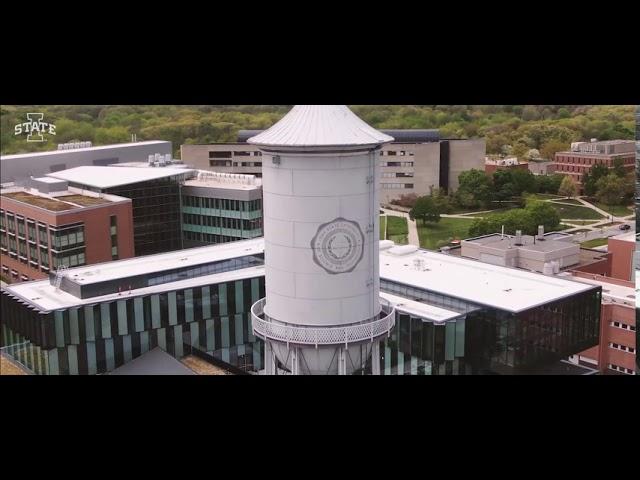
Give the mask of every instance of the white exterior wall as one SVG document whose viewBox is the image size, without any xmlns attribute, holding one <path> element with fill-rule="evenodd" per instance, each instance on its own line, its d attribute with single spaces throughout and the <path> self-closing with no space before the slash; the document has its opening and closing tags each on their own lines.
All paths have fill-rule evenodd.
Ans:
<svg viewBox="0 0 640 480">
<path fill-rule="evenodd" d="M 379 292 L 379 216 L 380 174 L 378 152 L 331 154 L 324 155 L 315 152 L 310 154 L 280 153 L 280 165 L 275 165 L 270 154 L 263 154 L 264 217 L 266 286 L 266 314 L 276 321 L 309 326 L 344 325 L 368 320 L 380 313 Z M 332 222 L 339 218 L 356 222 L 364 235 L 363 256 L 351 272 L 331 274 L 315 262 L 312 241 L 322 225 Z"/>
</svg>

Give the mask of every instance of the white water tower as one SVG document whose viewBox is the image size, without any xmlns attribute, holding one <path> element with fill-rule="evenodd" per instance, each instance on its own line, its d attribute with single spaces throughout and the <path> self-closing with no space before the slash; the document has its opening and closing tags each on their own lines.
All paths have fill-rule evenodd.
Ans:
<svg viewBox="0 0 640 480">
<path fill-rule="evenodd" d="M 294 375 L 350 374 L 362 368 L 373 354 L 372 373 L 379 374 L 379 340 L 388 334 L 395 322 L 393 308 L 381 305 L 379 293 L 379 193 L 380 183 L 379 149 L 394 139 L 369 126 L 343 105 L 297 105 L 274 127 L 247 141 L 259 147 L 263 155 L 263 172 L 266 298 L 254 305 L 252 311 L 254 333 L 266 342 L 266 374 L 278 374 L 277 362 Z"/>
</svg>

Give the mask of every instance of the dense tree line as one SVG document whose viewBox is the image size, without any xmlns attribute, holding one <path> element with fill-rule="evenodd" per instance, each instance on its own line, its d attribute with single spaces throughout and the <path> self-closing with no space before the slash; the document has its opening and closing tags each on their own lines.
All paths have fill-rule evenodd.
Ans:
<svg viewBox="0 0 640 480">
<path fill-rule="evenodd" d="M 376 128 L 390 129 L 439 128 L 445 138 L 486 138 L 488 154 L 511 154 L 524 157 L 537 150 L 541 158 L 551 158 L 555 152 L 568 148 L 571 142 L 595 139 L 635 139 L 634 107 L 630 106 L 589 106 L 555 105 L 546 106 L 514 105 L 481 106 L 473 105 L 378 105 L 374 106 L 352 105 L 351 109 Z M 54 142 L 91 141 L 98 145 L 128 141 L 134 133 L 139 140 L 171 140 L 177 153 L 181 144 L 189 144 L 234 141 L 239 129 L 265 129 L 277 122 L 292 106 L 254 105 L 128 106 L 106 105 L 84 106 L 15 106 L 3 105 L 0 110 L 1 150 L 3 154 L 15 153 L 52 148 L 50 143 L 28 143 L 14 135 L 14 125 L 25 121 L 27 112 L 44 112 L 46 121 L 56 124 L 57 132 Z"/>
</svg>

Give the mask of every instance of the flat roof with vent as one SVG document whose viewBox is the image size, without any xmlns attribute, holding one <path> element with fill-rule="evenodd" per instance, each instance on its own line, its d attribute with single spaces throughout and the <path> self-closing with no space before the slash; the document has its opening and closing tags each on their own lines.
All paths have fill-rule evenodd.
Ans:
<svg viewBox="0 0 640 480">
<path fill-rule="evenodd" d="M 103 205 L 121 202 L 130 202 L 131 200 L 126 198 L 110 195 L 100 195 L 71 187 L 62 192 L 56 192 L 55 196 L 50 194 L 40 192 L 34 189 L 17 187 L 0 191 L 1 196 L 8 199 L 52 212 L 64 212 Z"/>
<path fill-rule="evenodd" d="M 387 280 L 470 302 L 476 304 L 514 313 L 525 311 L 552 302 L 595 289 L 596 287 L 575 281 L 533 273 L 527 271 L 492 265 L 465 258 L 422 250 L 404 255 L 395 255 L 387 250 L 381 252 L 380 267 L 381 278 Z M 416 267 L 418 260 L 420 268 Z"/>
<path fill-rule="evenodd" d="M 148 168 L 101 166 L 83 166 L 48 174 L 49 177 L 65 180 L 71 183 L 95 188 L 104 189 L 146 182 L 159 179 L 177 176 L 189 177 L 195 174 L 195 170 L 184 168 L 165 167 L 163 168 Z"/>
<path fill-rule="evenodd" d="M 380 257 L 380 273 L 382 279 L 509 312 L 517 313 L 581 293 L 594 290 L 599 287 L 567 278 L 547 276 L 522 270 L 492 265 L 469 259 L 422 250 L 402 255 L 396 249 L 394 254 L 383 250 Z M 69 269 L 66 274 L 80 284 L 95 283 L 192 265 L 196 266 L 203 263 L 264 253 L 264 239 L 250 240 L 167 253 Z M 41 311 L 49 311 L 77 305 L 99 303 L 128 297 L 128 292 L 84 299 L 56 289 L 48 280 L 22 283 L 2 288 L 6 293 L 18 297 Z M 264 265 L 243 269 L 190 278 L 134 290 L 131 294 L 140 295 L 184 288 L 189 288 L 221 282 L 264 276 Z M 425 309 L 437 313 L 430 305 L 414 305 L 404 301 L 407 308 Z"/>
<path fill-rule="evenodd" d="M 116 148 L 124 148 L 140 146 L 163 145 L 163 146 L 172 143 L 167 141 L 145 141 L 143 142 L 127 143 L 98 146 L 94 146 L 82 148 L 78 148 L 63 150 L 42 151 L 19 154 L 6 155 L 0 156 L 0 160 L 20 159 L 45 156 L 53 156 L 53 157 L 65 155 L 72 153 L 80 153 L 92 151 L 97 151 L 108 150 Z"/>
</svg>

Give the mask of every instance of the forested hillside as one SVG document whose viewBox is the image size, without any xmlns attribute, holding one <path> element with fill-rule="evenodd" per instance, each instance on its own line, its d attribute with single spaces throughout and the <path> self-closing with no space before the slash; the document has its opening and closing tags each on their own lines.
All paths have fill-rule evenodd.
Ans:
<svg viewBox="0 0 640 480">
<path fill-rule="evenodd" d="M 130 141 L 132 134 L 137 134 L 138 141 L 154 139 L 172 141 L 177 154 L 182 143 L 204 143 L 234 141 L 239 129 L 265 129 L 280 119 L 292 106 L 255 105 L 243 106 L 198 105 L 194 106 L 17 106 L 2 105 L 1 110 L 1 152 L 5 154 L 52 149 L 52 144 L 74 141 L 91 141 L 96 145 Z M 496 154 L 506 152 L 522 156 L 532 149 L 539 150 L 543 158 L 549 158 L 557 151 L 568 147 L 571 142 L 594 138 L 603 139 L 635 139 L 634 106 L 573 106 L 569 105 L 535 106 L 518 105 L 514 106 L 387 105 L 367 106 L 353 105 L 352 109 L 374 127 L 391 129 L 440 128 L 444 137 L 456 138 L 485 137 L 489 154 Z M 48 142 L 27 144 L 24 136 L 14 136 L 14 125 L 26 121 L 26 112 L 44 112 L 46 121 L 56 125 L 57 135 Z"/>
</svg>

